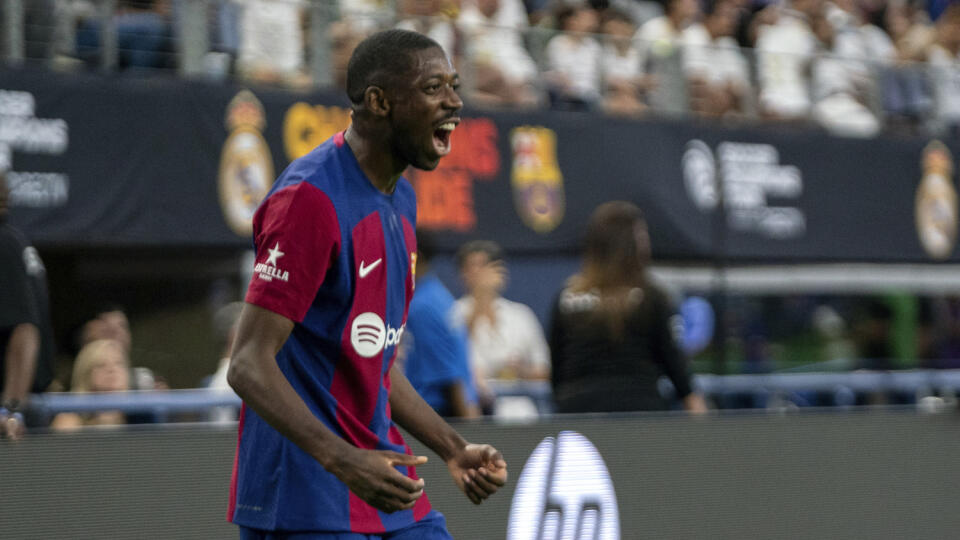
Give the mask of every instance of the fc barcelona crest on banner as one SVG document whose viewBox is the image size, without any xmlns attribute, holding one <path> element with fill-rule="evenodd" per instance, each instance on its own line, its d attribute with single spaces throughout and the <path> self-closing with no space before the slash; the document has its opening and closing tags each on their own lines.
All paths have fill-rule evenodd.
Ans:
<svg viewBox="0 0 960 540">
<path fill-rule="evenodd" d="M 556 228 L 562 221 L 565 209 L 565 201 L 562 175 L 557 158 L 556 135 L 553 130 L 540 126 L 520 126 L 512 130 L 510 136 L 513 159 L 511 179 L 516 209 L 525 224 L 538 233 L 545 234 Z"/>
<path fill-rule="evenodd" d="M 236 234 L 246 237 L 252 234 L 252 218 L 259 204 L 269 191 L 275 177 L 272 156 L 262 131 L 266 124 L 266 116 L 261 102 L 249 90 L 243 90 L 235 96 L 227 107 L 226 126 L 230 134 L 222 150 L 219 174 L 220 201 L 226 222 Z"/>
</svg>

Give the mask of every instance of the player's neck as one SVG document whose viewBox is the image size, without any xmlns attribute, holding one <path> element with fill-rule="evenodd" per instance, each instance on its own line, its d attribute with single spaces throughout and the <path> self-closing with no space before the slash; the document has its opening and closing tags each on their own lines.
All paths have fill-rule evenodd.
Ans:
<svg viewBox="0 0 960 540">
<path fill-rule="evenodd" d="M 372 137 L 361 135 L 352 124 L 346 131 L 344 136 L 347 143 L 354 155 L 362 171 L 372 184 L 380 191 L 388 195 L 392 194 L 402 173 L 406 169 L 407 163 L 397 163 L 386 141 Z"/>
</svg>

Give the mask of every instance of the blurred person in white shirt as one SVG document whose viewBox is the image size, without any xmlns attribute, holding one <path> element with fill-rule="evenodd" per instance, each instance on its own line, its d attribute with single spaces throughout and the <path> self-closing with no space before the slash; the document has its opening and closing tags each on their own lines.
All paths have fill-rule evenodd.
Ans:
<svg viewBox="0 0 960 540">
<path fill-rule="evenodd" d="M 817 123 L 832 133 L 843 136 L 860 137 L 873 137 L 880 131 L 879 119 L 866 104 L 872 81 L 870 70 L 863 60 L 866 56 L 865 46 L 856 25 L 841 21 L 836 25 L 824 14 L 812 18 L 812 29 L 819 41 L 821 48 L 812 65 L 813 116 Z"/>
<path fill-rule="evenodd" d="M 809 88 L 808 70 L 818 48 L 818 41 L 811 28 L 810 20 L 822 12 L 823 0 L 789 0 L 773 19 L 774 23 L 761 25 L 757 32 L 756 46 L 757 64 L 760 92 L 759 97 L 761 113 L 765 118 L 783 120 L 806 120 L 812 106 Z"/>
<path fill-rule="evenodd" d="M 547 70 L 545 74 L 550 86 L 551 104 L 556 109 L 569 110 L 590 109 L 599 102 L 601 95 L 601 72 L 602 48 L 592 35 L 598 29 L 599 17 L 597 11 L 587 5 L 561 6 L 556 15 L 556 24 L 561 33 L 551 38 L 546 47 L 546 58 Z"/>
<path fill-rule="evenodd" d="M 455 67 L 459 65 L 461 53 L 460 41 L 457 28 L 449 16 L 442 0 L 397 0 L 397 19 L 396 28 L 418 32 L 428 36 L 438 43 L 453 63 Z"/>
<path fill-rule="evenodd" d="M 501 296 L 507 282 L 507 271 L 501 248 L 494 242 L 481 240 L 467 243 L 460 248 L 456 258 L 467 294 L 456 301 L 453 310 L 455 319 L 466 326 L 470 340 L 470 355 L 474 378 L 483 408 L 488 412 L 492 409 L 495 397 L 490 386 L 492 380 L 546 380 L 549 376 L 549 351 L 542 327 L 531 308 L 523 304 L 507 300 Z"/>
<path fill-rule="evenodd" d="M 927 49 L 927 57 L 936 100 L 935 128 L 952 130 L 960 137 L 960 3 L 954 2 L 943 12 L 936 22 L 936 41 Z"/>
<path fill-rule="evenodd" d="M 665 14 L 650 20 L 643 24 L 637 32 L 634 39 L 638 40 L 637 45 L 641 53 L 641 65 L 647 70 L 647 63 L 656 61 L 661 58 L 672 56 L 675 52 L 683 31 L 700 17 L 700 6 L 698 0 L 665 0 L 664 8 Z"/>
<path fill-rule="evenodd" d="M 636 31 L 636 26 L 631 18 L 626 13 L 611 7 L 603 12 L 601 18 L 601 29 L 604 39 L 601 62 L 604 90 L 604 110 L 612 114 L 638 115 L 648 109 L 644 99 L 648 89 L 654 85 L 654 78 L 646 76 L 641 65 L 640 52 L 632 38 Z"/>
<path fill-rule="evenodd" d="M 258 82 L 275 84 L 279 83 L 302 87 L 310 83 L 305 73 L 305 36 L 304 27 L 306 20 L 306 0 L 236 0 L 241 7 L 240 22 L 240 41 L 237 62 L 237 71 L 245 78 Z"/>
<path fill-rule="evenodd" d="M 691 111 L 706 116 L 719 117 L 734 113 L 744 113 L 744 101 L 751 87 L 749 66 L 734 37 L 740 17 L 741 11 L 735 0 L 708 0 L 705 5 L 703 22 L 690 25 L 682 34 L 683 67 L 688 83 Z"/>
<path fill-rule="evenodd" d="M 460 70 L 466 80 L 467 96 L 475 102 L 488 105 L 532 106 L 541 102 L 537 86 L 538 68 L 524 45 L 522 33 L 528 28 L 528 23 L 521 3 L 520 14 L 516 13 L 515 0 L 464 0 L 457 24 L 464 37 L 464 67 Z"/>
</svg>

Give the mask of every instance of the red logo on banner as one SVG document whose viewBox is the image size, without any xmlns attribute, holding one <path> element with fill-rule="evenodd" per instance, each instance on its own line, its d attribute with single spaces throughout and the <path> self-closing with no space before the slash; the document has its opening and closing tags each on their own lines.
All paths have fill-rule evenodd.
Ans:
<svg viewBox="0 0 960 540">
<path fill-rule="evenodd" d="M 425 171 L 409 168 L 405 175 L 413 185 L 417 193 L 418 219 L 417 226 L 432 229 L 442 229 L 464 232 L 472 230 L 476 227 L 476 215 L 473 194 L 473 181 L 478 180 L 489 180 L 495 177 L 500 169 L 500 155 L 497 147 L 498 132 L 495 124 L 489 118 L 474 118 L 463 120 L 451 136 L 451 153 L 442 159 L 437 169 L 433 171 Z"/>
</svg>

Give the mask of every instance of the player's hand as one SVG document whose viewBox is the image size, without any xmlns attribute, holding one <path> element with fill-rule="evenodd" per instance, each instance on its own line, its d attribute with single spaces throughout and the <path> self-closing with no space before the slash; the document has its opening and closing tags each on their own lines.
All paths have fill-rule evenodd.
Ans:
<svg viewBox="0 0 960 540">
<path fill-rule="evenodd" d="M 20 440 L 26 435 L 26 429 L 23 415 L 18 412 L 11 413 L 5 408 L 0 407 L 0 438 L 8 438 L 12 440 Z"/>
<path fill-rule="evenodd" d="M 408 455 L 390 451 L 368 450 L 356 449 L 341 457 L 333 473 L 355 494 L 370 505 L 382 511 L 389 513 L 412 508 L 417 500 L 423 495 L 424 479 L 414 480 L 398 471 L 395 466 L 414 466 L 426 463 L 428 457 Z"/>
<path fill-rule="evenodd" d="M 447 464 L 451 474 L 456 484 L 474 504 L 480 504 L 506 483 L 507 479 L 507 465 L 500 452 L 490 445 L 468 444 L 464 449 L 449 460 Z"/>
</svg>

